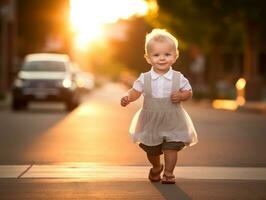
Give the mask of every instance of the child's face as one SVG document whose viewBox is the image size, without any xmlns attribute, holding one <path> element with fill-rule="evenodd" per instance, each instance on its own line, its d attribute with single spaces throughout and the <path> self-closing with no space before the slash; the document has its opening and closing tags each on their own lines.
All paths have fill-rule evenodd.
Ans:
<svg viewBox="0 0 266 200">
<path fill-rule="evenodd" d="M 163 74 L 167 72 L 172 64 L 175 63 L 176 59 L 177 59 L 177 55 L 176 51 L 174 47 L 170 42 L 166 41 L 159 42 L 155 41 L 153 41 L 148 52 L 148 55 L 145 55 L 147 62 L 153 66 L 154 71 L 160 74 Z"/>
</svg>

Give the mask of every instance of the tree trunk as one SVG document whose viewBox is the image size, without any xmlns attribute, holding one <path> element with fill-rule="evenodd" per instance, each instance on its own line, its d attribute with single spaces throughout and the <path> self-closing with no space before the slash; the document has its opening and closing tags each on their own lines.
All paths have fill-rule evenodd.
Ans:
<svg viewBox="0 0 266 200">
<path fill-rule="evenodd" d="M 247 82 L 246 91 L 246 99 L 249 100 L 260 100 L 261 96 L 262 88 L 262 81 L 260 75 L 259 77 L 258 68 L 258 60 L 259 50 L 258 46 L 259 38 L 259 31 L 256 25 L 257 24 L 249 23 L 246 26 L 246 35 L 244 43 L 244 73 L 243 75 Z"/>
<path fill-rule="evenodd" d="M 219 91 L 217 91 L 217 82 L 218 80 L 223 78 L 224 76 L 223 64 L 223 60 L 221 52 L 220 47 L 219 45 L 214 44 L 212 48 L 212 50 L 210 56 L 209 73 L 209 77 L 211 98 L 217 98 L 219 95 Z"/>
</svg>

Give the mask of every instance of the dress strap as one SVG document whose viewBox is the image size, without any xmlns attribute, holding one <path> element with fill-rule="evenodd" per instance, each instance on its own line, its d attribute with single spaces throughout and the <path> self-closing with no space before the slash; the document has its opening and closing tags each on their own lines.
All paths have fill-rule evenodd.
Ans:
<svg viewBox="0 0 266 200">
<path fill-rule="evenodd" d="M 180 73 L 176 71 L 173 71 L 172 86 L 172 91 L 179 91 L 180 87 Z"/>
<path fill-rule="evenodd" d="M 149 72 L 145 72 L 147 73 L 144 73 L 144 92 L 147 97 L 151 97 L 152 95 L 151 80 L 151 74 Z"/>
</svg>

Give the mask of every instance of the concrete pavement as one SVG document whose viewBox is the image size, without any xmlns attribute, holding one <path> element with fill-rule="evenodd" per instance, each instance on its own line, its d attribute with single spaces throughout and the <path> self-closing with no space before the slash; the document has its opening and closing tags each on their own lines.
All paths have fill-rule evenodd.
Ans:
<svg viewBox="0 0 266 200">
<path fill-rule="evenodd" d="M 242 168 L 220 167 L 177 167 L 175 171 L 177 182 L 175 185 L 163 185 L 160 183 L 150 183 L 146 177 L 149 170 L 148 166 L 122 166 L 100 165 L 93 163 L 59 163 L 61 164 L 43 165 L 0 165 L 0 199 L 6 200 L 11 199 L 110 199 L 150 199 L 164 199 L 168 200 L 177 199 L 185 200 L 196 199 L 213 199 L 217 200 L 232 199 L 255 199 L 261 200 L 266 199 L 266 168 Z"/>
<path fill-rule="evenodd" d="M 93 163 L 61 163 L 63 164 L 40 165 L 30 164 L 32 165 L 0 165 L 0 178 L 13 178 L 17 179 L 32 178 L 39 178 L 43 179 L 50 178 L 75 178 L 91 180 L 113 180 L 146 179 L 149 168 L 148 166 L 128 166 L 106 165 L 100 165 Z M 201 167 L 195 166 L 191 167 L 187 166 L 183 166 L 181 167 L 176 167 L 175 171 L 175 175 L 177 179 L 198 179 L 205 180 L 203 179 L 212 180 L 259 180 L 266 181 L 266 168 L 260 167 Z"/>
</svg>

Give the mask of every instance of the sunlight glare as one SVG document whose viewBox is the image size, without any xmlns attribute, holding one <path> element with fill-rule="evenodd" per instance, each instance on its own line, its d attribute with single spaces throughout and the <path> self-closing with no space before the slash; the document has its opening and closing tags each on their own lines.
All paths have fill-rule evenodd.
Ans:
<svg viewBox="0 0 266 200">
<path fill-rule="evenodd" d="M 214 100 L 212 103 L 212 107 L 216 109 L 232 110 L 233 111 L 237 109 L 238 107 L 238 103 L 237 105 L 236 101 L 232 100 L 218 99 Z"/>
<path fill-rule="evenodd" d="M 154 1 L 152 4 L 144 0 L 114 0 L 110 1 L 104 0 L 91 1 L 81 0 L 71 0 L 70 3 L 71 10 L 70 11 L 70 22 L 73 30 L 76 35 L 75 43 L 77 47 L 81 48 L 85 48 L 92 41 L 98 40 L 103 38 L 103 27 L 105 24 L 114 23 L 121 19 L 127 19 L 134 15 L 141 16 L 145 15 L 148 11 L 150 6 L 154 6 Z"/>
</svg>

